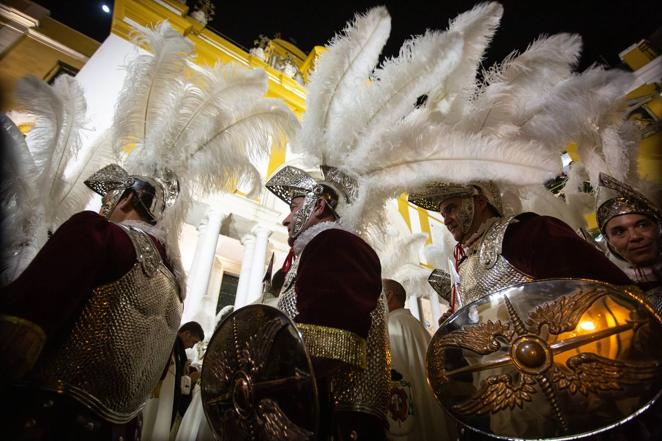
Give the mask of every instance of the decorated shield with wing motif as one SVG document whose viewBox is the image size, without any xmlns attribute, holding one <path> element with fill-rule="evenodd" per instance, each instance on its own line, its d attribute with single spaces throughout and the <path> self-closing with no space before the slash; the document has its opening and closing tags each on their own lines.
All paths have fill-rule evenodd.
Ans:
<svg viewBox="0 0 662 441">
<path fill-rule="evenodd" d="M 286 440 L 301 441 L 312 440 L 317 430 L 318 406 L 316 386 L 310 361 L 295 325 L 280 310 L 264 305 L 250 305 L 236 311 L 225 319 L 217 328 L 209 343 L 204 359 L 201 377 L 201 397 L 207 421 L 219 439 L 237 441 L 267 441 Z"/>
<path fill-rule="evenodd" d="M 493 293 L 462 308 L 444 323 L 432 339 L 427 352 L 427 375 L 437 399 L 461 423 L 476 431 L 503 439 L 572 439 L 596 433 L 621 424 L 649 407 L 662 394 L 662 319 L 646 301 L 641 292 L 592 281 L 561 279 L 518 285 Z"/>
</svg>

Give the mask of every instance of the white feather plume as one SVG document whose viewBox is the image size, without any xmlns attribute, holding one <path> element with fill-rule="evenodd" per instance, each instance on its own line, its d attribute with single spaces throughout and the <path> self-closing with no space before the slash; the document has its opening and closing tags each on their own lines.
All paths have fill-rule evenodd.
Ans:
<svg viewBox="0 0 662 441">
<path fill-rule="evenodd" d="M 62 195 L 68 192 L 68 183 L 65 174 L 68 165 L 75 161 L 81 146 L 80 131 L 85 124 L 86 112 L 86 104 L 82 89 L 73 77 L 62 75 L 56 79 L 52 87 L 33 77 L 25 77 L 17 82 L 16 95 L 17 104 L 25 111 L 36 116 L 35 125 L 28 135 L 26 140 L 38 171 L 35 182 L 40 199 L 37 204 L 42 211 L 44 225 L 39 229 L 45 230 L 37 234 L 42 244 L 46 241 L 45 231 L 52 230 L 58 226 L 55 222 L 56 215 Z"/>
<path fill-rule="evenodd" d="M 382 277 L 394 280 L 402 284 L 408 294 L 420 297 L 428 297 L 432 290 L 427 281 L 430 271 L 420 265 L 420 255 L 428 238 L 426 234 L 417 234 L 404 236 L 389 234 L 380 235 L 379 239 L 373 243 L 380 259 L 382 270 Z"/>
<path fill-rule="evenodd" d="M 165 107 L 179 109 L 169 118 L 162 118 L 157 129 L 130 155 L 126 166 L 145 173 L 151 173 L 155 164 L 172 169 L 184 181 L 192 180 L 197 187 L 205 192 L 228 190 L 230 184 L 244 183 L 254 190 L 260 186 L 260 175 L 252 164 L 258 159 L 266 155 L 273 144 L 280 142 L 298 126 L 297 120 L 282 102 L 263 98 L 266 91 L 266 74 L 260 70 L 251 71 L 235 65 L 219 65 L 212 69 L 201 69 L 193 82 L 178 81 L 165 102 Z"/>
<path fill-rule="evenodd" d="M 167 21 L 163 21 L 155 30 L 146 29 L 143 34 L 137 34 L 133 37 L 135 42 L 152 50 L 154 55 L 150 54 L 138 55 L 127 67 L 127 78 L 132 81 L 125 81 L 118 98 L 115 113 L 115 118 L 112 128 L 115 148 L 118 153 L 126 144 L 142 142 L 156 126 L 155 121 L 161 117 L 165 108 L 165 103 L 172 84 L 183 72 L 193 49 L 192 43 L 180 35 Z"/>
<path fill-rule="evenodd" d="M 147 32 L 146 39 L 153 51 L 153 55 L 141 55 L 129 69 L 117 108 L 113 131 L 116 150 L 131 141 L 137 144 L 125 159 L 125 168 L 132 174 L 158 175 L 167 168 L 179 178 L 180 192 L 176 202 L 165 210 L 160 221 L 149 231 L 164 242 L 168 256 L 183 292 L 185 284 L 178 245 L 182 226 L 195 195 L 224 191 L 233 191 L 237 184 L 245 184 L 256 190 L 260 181 L 260 174 L 253 164 L 268 153 L 273 145 L 291 136 L 299 125 L 293 113 L 280 101 L 264 98 L 267 88 L 267 75 L 261 70 L 250 70 L 233 64 L 191 68 L 186 64 L 192 49 L 191 44 L 165 21 L 156 30 Z"/>
<path fill-rule="evenodd" d="M 3 246 L 0 265 L 0 287 L 4 286 L 16 278 L 36 253 L 31 244 L 35 224 L 38 220 L 35 216 L 35 209 L 38 199 L 38 195 L 32 178 L 38 174 L 24 138 L 16 126 L 5 116 L 0 116 L 2 124 L 2 144 L 4 148 L 3 161 L 0 165 L 2 176 L 0 183 L 0 211 L 3 217 L 0 223 L 0 232 Z"/>
<path fill-rule="evenodd" d="M 56 208 L 54 217 L 51 222 L 53 230 L 57 228 L 74 214 L 84 209 L 95 194 L 84 184 L 84 180 L 103 167 L 112 163 L 117 163 L 119 159 L 115 152 L 109 130 L 103 133 L 92 143 L 79 152 L 78 158 L 69 166 L 65 177 L 67 184 L 64 191 L 60 192 L 52 202 Z"/>
<path fill-rule="evenodd" d="M 463 42 L 461 36 L 455 33 L 428 32 L 404 43 L 397 58 L 387 60 L 374 74 L 372 84 L 357 92 L 356 104 L 346 109 L 341 129 L 332 135 L 338 142 L 331 145 L 336 147 L 325 155 L 331 164 L 350 169 L 352 163 L 360 163 L 379 154 L 378 140 L 383 130 L 399 122 L 413 111 L 417 98 L 429 92 L 452 73 L 462 58 L 463 52 Z M 352 148 L 346 149 L 349 144 Z"/>
<path fill-rule="evenodd" d="M 624 115 L 623 97 L 632 81 L 632 74 L 616 70 L 607 70 L 594 66 L 581 74 L 577 74 L 559 83 L 553 90 L 554 99 L 546 101 L 522 127 L 522 131 L 526 136 L 546 140 L 549 145 L 563 148 L 570 142 L 577 142 L 578 152 L 588 171 L 593 184 L 597 184 L 597 173 L 592 170 L 604 170 L 606 163 L 602 149 L 602 142 L 600 131 L 612 125 L 622 123 Z"/>
<path fill-rule="evenodd" d="M 307 100 L 307 109 L 302 122 L 302 128 L 294 145 L 296 149 L 303 150 L 325 163 L 324 154 L 330 150 L 327 144 L 333 141 L 329 134 L 337 132 L 333 126 L 353 102 L 358 85 L 364 84 L 375 67 L 382 49 L 389 35 L 391 27 L 389 14 L 384 7 L 375 7 L 363 15 L 357 14 L 354 21 L 348 24 L 346 28 L 331 41 L 326 51 L 321 57 L 308 85 Z"/>
<path fill-rule="evenodd" d="M 447 31 L 460 34 L 463 38 L 464 45 L 462 57 L 453 74 L 448 77 L 447 81 L 439 83 L 431 92 L 428 98 L 427 106 L 431 109 L 444 112 L 444 109 L 452 109 L 451 112 L 463 112 L 462 106 L 466 104 L 467 97 L 474 93 L 474 88 L 479 65 L 490 42 L 499 24 L 504 8 L 496 2 L 479 4 L 469 11 L 461 14 L 451 21 Z"/>
<path fill-rule="evenodd" d="M 527 50 L 521 54 L 514 53 L 510 55 L 500 64 L 487 71 L 482 83 L 476 91 L 475 96 L 468 104 L 465 112 L 449 114 L 449 122 L 455 122 L 465 129 L 482 130 L 502 136 L 505 130 L 515 131 L 534 115 L 547 100 L 556 98 L 552 90 L 557 83 L 571 76 L 574 65 L 578 59 L 581 48 L 581 41 L 578 35 L 560 34 L 553 36 L 539 39 L 531 44 Z"/>
</svg>

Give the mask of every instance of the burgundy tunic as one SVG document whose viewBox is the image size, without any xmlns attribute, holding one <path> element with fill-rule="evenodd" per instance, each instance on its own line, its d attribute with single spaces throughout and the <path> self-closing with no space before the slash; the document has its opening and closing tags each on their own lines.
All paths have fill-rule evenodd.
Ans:
<svg viewBox="0 0 662 441">
<path fill-rule="evenodd" d="M 378 256 L 371 247 L 360 238 L 348 232 L 337 229 L 329 229 L 320 233 L 308 243 L 301 254 L 295 284 L 298 315 L 294 318 L 294 322 L 337 328 L 352 332 L 366 339 L 371 323 L 370 314 L 376 306 L 381 292 L 381 268 Z"/>
<path fill-rule="evenodd" d="M 502 254 L 507 261 L 521 271 L 537 280 L 552 278 L 582 278 L 601 281 L 619 285 L 631 285 L 629 278 L 600 251 L 580 237 L 566 224 L 560 220 L 553 217 L 538 215 L 534 213 L 523 213 L 515 218 L 519 221 L 508 225 L 502 246 Z"/>
<path fill-rule="evenodd" d="M 21 275 L 12 283 L 0 291 L 0 307 L 3 313 L 18 316 L 34 322 L 43 328 L 49 339 L 73 325 L 85 302 L 96 287 L 116 281 L 129 271 L 136 261 L 135 250 L 130 238 L 122 228 L 96 213 L 91 211 L 84 211 L 74 215 L 60 227 L 39 252 Z M 165 250 L 159 242 L 152 239 L 165 262 Z"/>
</svg>

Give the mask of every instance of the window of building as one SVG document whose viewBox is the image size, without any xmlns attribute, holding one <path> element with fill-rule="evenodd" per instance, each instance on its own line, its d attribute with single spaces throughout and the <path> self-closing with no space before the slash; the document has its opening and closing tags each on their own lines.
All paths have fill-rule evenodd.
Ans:
<svg viewBox="0 0 662 441">
<path fill-rule="evenodd" d="M 75 76 L 80 70 L 68 64 L 61 61 L 58 61 L 55 67 L 48 73 L 44 79 L 48 84 L 52 85 L 56 78 L 63 74 L 67 74 L 71 76 Z"/>
<path fill-rule="evenodd" d="M 216 310 L 216 315 L 224 307 L 228 305 L 234 305 L 238 285 L 239 277 L 224 272 L 221 284 Z"/>
</svg>

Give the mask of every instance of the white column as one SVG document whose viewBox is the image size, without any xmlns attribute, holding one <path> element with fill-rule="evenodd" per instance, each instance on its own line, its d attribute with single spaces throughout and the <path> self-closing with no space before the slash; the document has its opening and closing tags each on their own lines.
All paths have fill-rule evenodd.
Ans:
<svg viewBox="0 0 662 441">
<path fill-rule="evenodd" d="M 267 250 L 269 243 L 269 238 L 272 233 L 272 231 L 261 226 L 257 226 L 253 230 L 256 238 L 255 247 L 249 280 L 248 288 L 246 296 L 246 303 L 249 304 L 259 299 L 262 293 L 262 282 L 264 277 L 267 254 Z"/>
<path fill-rule="evenodd" d="M 213 327 L 214 311 L 208 311 L 206 295 L 212 269 L 221 226 L 226 214 L 219 210 L 211 207 L 199 227 L 199 234 L 194 258 L 189 272 L 187 286 L 187 296 L 185 302 L 182 323 L 193 320 L 199 322 L 204 330 Z"/>
<path fill-rule="evenodd" d="M 421 317 L 421 315 L 417 297 L 413 295 L 409 295 L 407 299 L 407 307 L 410 311 L 414 317 L 415 317 L 420 321 L 422 322 Z"/>
<path fill-rule="evenodd" d="M 438 321 L 442 314 L 441 311 L 441 306 L 438 295 L 435 291 L 434 293 L 430 293 L 430 302 L 431 306 L 432 318 L 431 328 L 434 330 L 438 329 L 439 326 Z"/>
<path fill-rule="evenodd" d="M 254 234 L 248 233 L 241 238 L 241 242 L 244 247 L 244 252 L 242 260 L 235 302 L 234 306 L 235 310 L 246 305 L 247 303 L 247 295 L 249 284 L 251 269 L 255 247 L 256 238 Z"/>
</svg>

